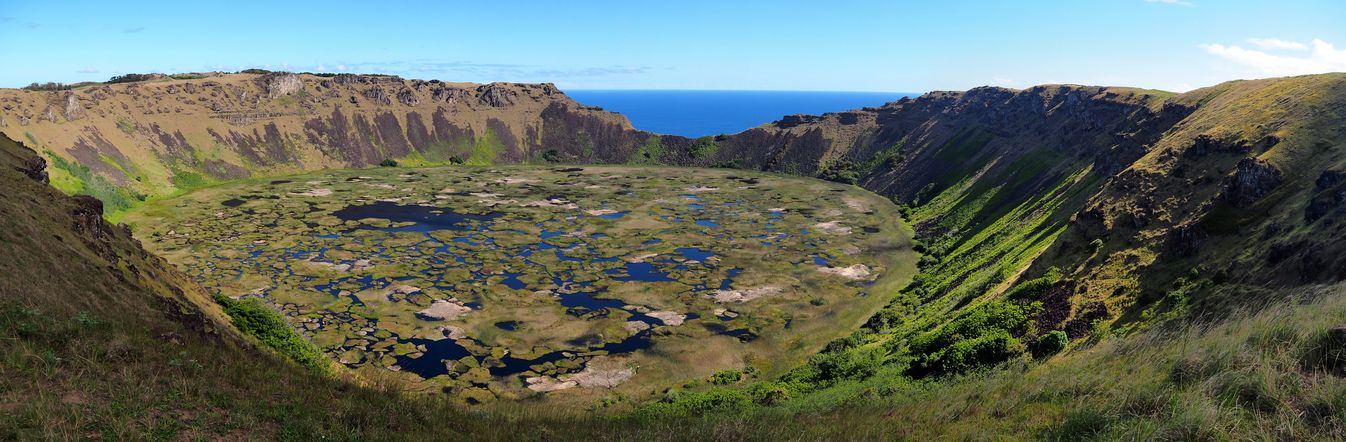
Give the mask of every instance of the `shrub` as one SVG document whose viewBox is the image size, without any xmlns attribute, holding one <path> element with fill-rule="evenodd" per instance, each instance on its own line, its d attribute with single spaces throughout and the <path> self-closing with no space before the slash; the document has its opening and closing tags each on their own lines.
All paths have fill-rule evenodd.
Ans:
<svg viewBox="0 0 1346 442">
<path fill-rule="evenodd" d="M 398 163 L 395 159 L 389 158 L 379 163 L 379 166 L 384 167 L 397 167 Z"/>
<path fill-rule="evenodd" d="M 665 394 L 665 398 L 672 401 L 655 403 L 639 408 L 632 413 L 637 416 L 653 417 L 676 416 L 697 416 L 720 410 L 737 410 L 751 405 L 752 399 L 741 390 L 718 388 L 702 392 Z"/>
<path fill-rule="evenodd" d="M 448 160 L 449 163 L 453 165 L 459 165 L 464 164 L 464 160 L 461 158 L 457 156 L 450 156 Z"/>
<path fill-rule="evenodd" d="M 894 306 L 886 306 L 868 319 L 864 326 L 865 327 L 875 331 L 882 331 L 890 329 L 902 323 L 906 316 Z"/>
<path fill-rule="evenodd" d="M 1026 347 L 1018 339 L 1011 336 L 1005 330 L 996 330 L 972 339 L 966 339 L 960 340 L 945 348 L 933 353 L 929 354 L 924 362 L 924 368 L 933 373 L 946 373 L 953 374 L 966 372 L 979 367 L 987 366 L 1003 362 L 1024 353 Z"/>
<path fill-rule="evenodd" d="M 824 383 L 848 379 L 862 379 L 874 375 L 882 365 L 881 356 L 877 350 L 872 349 L 867 351 L 855 350 L 833 353 L 822 353 L 811 356 L 808 361 L 808 365 L 811 370 L 807 372 L 809 379 L 801 379 L 816 383 Z"/>
<path fill-rule="evenodd" d="M 217 294 L 215 298 L 239 330 L 255 338 L 263 344 L 295 362 L 316 372 L 330 374 L 332 370 L 331 363 L 316 345 L 300 336 L 279 314 L 256 299 L 236 300 Z"/>
<path fill-rule="evenodd" d="M 155 78 L 155 74 L 143 74 L 130 73 L 112 77 L 105 83 L 111 84 L 137 82 L 149 80 Z"/>
<path fill-rule="evenodd" d="M 735 383 L 742 379 L 742 372 L 738 370 L 721 370 L 723 371 L 718 371 L 712 374 L 710 378 L 710 383 L 717 385 L 725 385 Z"/>
<path fill-rule="evenodd" d="M 939 329 L 919 335 L 909 343 L 910 352 L 919 360 L 909 371 L 914 376 L 953 374 L 962 373 L 978 367 L 999 363 L 1024 353 L 1026 346 L 1016 338 L 1027 333 L 1033 327 L 1029 316 L 1040 309 L 1040 302 L 1025 305 L 1002 301 L 993 301 L 964 314 Z"/>
<path fill-rule="evenodd" d="M 698 138 L 688 147 L 687 154 L 692 159 L 696 159 L 713 156 L 718 150 L 718 146 L 713 137 L 707 136 Z"/>
<path fill-rule="evenodd" d="M 1054 330 L 1041 337 L 1038 342 L 1033 356 L 1041 358 L 1053 355 L 1064 350 L 1068 343 L 1068 336 L 1064 331 L 1058 330 Z"/>
<path fill-rule="evenodd" d="M 56 91 L 72 89 L 73 86 L 67 84 L 54 82 L 39 83 L 35 82 L 21 88 L 24 90 L 31 91 Z"/>
<path fill-rule="evenodd" d="M 819 179 L 846 184 L 855 184 L 858 180 L 859 174 L 855 169 L 855 164 L 848 158 L 843 158 L 825 163 L 817 175 Z"/>
<path fill-rule="evenodd" d="M 848 335 L 834 340 L 828 343 L 824 348 L 823 352 L 828 353 L 834 353 L 857 347 L 866 342 L 869 335 L 865 330 L 858 330 Z"/>
<path fill-rule="evenodd" d="M 561 155 L 559 151 L 555 149 L 549 149 L 543 153 L 542 157 L 543 161 L 550 163 L 561 163 L 562 161 Z"/>
<path fill-rule="evenodd" d="M 773 382 L 760 383 L 755 384 L 748 388 L 748 393 L 754 403 L 762 405 L 774 405 L 782 403 L 789 400 L 792 394 L 791 389 L 784 384 Z"/>
</svg>

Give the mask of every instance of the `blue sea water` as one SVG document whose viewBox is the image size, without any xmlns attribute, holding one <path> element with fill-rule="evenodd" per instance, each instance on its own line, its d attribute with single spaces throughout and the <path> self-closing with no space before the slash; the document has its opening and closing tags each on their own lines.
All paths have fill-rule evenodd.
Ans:
<svg viewBox="0 0 1346 442">
<path fill-rule="evenodd" d="M 806 92 L 784 91 L 700 91 L 678 90 L 567 90 L 567 94 L 582 104 L 601 107 L 607 110 L 621 113 L 628 117 L 636 128 L 657 133 L 692 137 L 735 133 L 795 114 L 818 114 L 843 111 L 869 106 L 878 106 L 915 94 L 896 92 Z"/>
</svg>

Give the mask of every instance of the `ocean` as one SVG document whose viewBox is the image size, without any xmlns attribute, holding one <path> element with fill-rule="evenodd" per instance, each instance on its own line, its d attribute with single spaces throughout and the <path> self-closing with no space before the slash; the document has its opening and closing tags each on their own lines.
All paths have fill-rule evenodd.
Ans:
<svg viewBox="0 0 1346 442">
<path fill-rule="evenodd" d="M 621 113 L 628 117 L 636 128 L 656 133 L 692 137 L 735 133 L 773 121 L 790 114 L 816 114 L 849 110 L 869 106 L 877 106 L 916 94 L 896 92 L 806 92 L 784 91 L 700 91 L 678 90 L 566 90 L 567 94 L 582 104 L 601 107 L 607 110 Z"/>
</svg>

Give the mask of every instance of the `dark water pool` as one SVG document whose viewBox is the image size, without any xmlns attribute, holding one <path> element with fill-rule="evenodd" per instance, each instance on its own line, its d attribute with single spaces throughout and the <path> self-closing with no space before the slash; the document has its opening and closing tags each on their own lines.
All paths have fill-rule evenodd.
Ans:
<svg viewBox="0 0 1346 442">
<path fill-rule="evenodd" d="M 378 230 L 397 231 L 428 232 L 438 230 L 447 230 L 464 231 L 481 229 L 483 225 L 501 216 L 498 212 L 482 214 L 471 214 L 459 213 L 452 210 L 433 206 L 409 205 L 380 201 L 374 203 L 348 206 L 333 212 L 334 216 L 345 221 L 354 221 L 367 218 L 384 219 L 398 223 L 410 222 L 415 224 L 404 227 L 383 228 Z"/>
</svg>

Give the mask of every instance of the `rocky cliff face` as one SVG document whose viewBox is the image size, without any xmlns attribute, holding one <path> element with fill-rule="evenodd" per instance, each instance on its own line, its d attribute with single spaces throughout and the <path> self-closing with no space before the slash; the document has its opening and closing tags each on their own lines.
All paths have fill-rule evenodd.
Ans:
<svg viewBox="0 0 1346 442">
<path fill-rule="evenodd" d="M 387 76 L 339 75 L 330 77 L 284 73 L 263 74 L 216 74 L 194 79 L 162 79 L 132 83 L 100 85 L 59 92 L 0 91 L 0 132 L 69 161 L 61 181 L 98 179 L 145 194 L 160 194 L 206 179 L 230 179 L 324 168 L 369 166 L 390 158 L 444 162 L 454 159 L 485 164 L 536 161 L 545 153 L 578 161 L 619 162 L 649 136 L 633 130 L 627 120 L 620 115 L 580 105 L 550 84 L 472 84 L 399 79 Z"/>
<path fill-rule="evenodd" d="M 927 248 L 926 273 L 897 301 L 906 313 L 921 309 L 953 313 L 1057 266 L 1064 278 L 1045 294 L 1041 326 L 1064 329 L 1074 337 L 1085 334 L 1096 320 L 1138 319 L 1162 310 L 1199 309 L 1219 311 L 1262 300 L 1276 288 L 1346 279 L 1346 232 L 1341 228 L 1346 168 L 1346 74 L 1327 75 L 1235 82 L 1178 95 L 1124 88 L 1041 86 L 1023 90 L 979 88 L 963 92 L 935 92 L 878 107 L 818 116 L 795 116 L 738 134 L 715 138 L 715 154 L 700 158 L 681 157 L 675 148 L 668 160 L 706 165 L 731 163 L 746 167 L 846 179 L 906 204 Z M 1194 299 L 1172 295 L 1196 288 L 1208 295 Z M 664 138 L 667 145 L 689 142 Z"/>
</svg>

